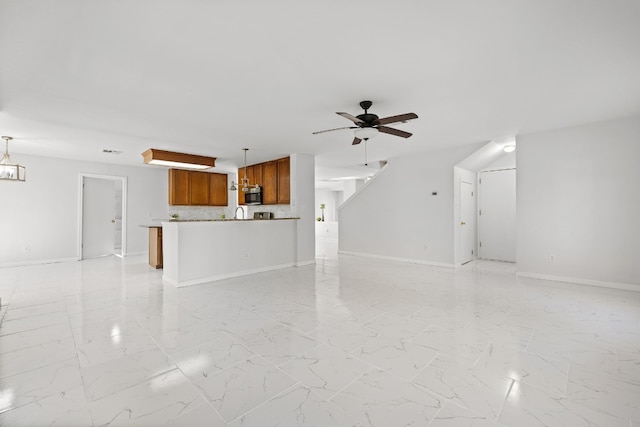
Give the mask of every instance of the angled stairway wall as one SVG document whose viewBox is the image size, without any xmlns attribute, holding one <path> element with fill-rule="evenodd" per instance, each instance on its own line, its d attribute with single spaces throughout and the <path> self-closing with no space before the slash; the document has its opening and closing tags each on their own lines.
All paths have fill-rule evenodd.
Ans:
<svg viewBox="0 0 640 427">
<path fill-rule="evenodd" d="M 456 164 L 483 145 L 474 144 L 458 148 L 391 159 L 383 170 L 379 173 L 339 208 L 339 252 L 403 260 L 450 267 L 454 266 L 454 247 L 453 224 L 454 200 L 453 171 Z"/>
</svg>

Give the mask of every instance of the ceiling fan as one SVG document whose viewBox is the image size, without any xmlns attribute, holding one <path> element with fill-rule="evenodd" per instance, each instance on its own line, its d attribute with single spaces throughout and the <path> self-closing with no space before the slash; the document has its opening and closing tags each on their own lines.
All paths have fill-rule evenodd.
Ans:
<svg viewBox="0 0 640 427">
<path fill-rule="evenodd" d="M 352 145 L 359 144 L 363 139 L 365 141 L 374 136 L 379 132 L 401 137 L 406 138 L 411 137 L 411 133 L 385 126 L 385 125 L 399 122 L 406 122 L 409 120 L 419 118 L 415 113 L 409 113 L 383 118 L 379 118 L 376 114 L 368 113 L 368 109 L 372 106 L 372 101 L 362 101 L 359 106 L 364 109 L 364 113 L 356 116 L 343 112 L 337 112 L 337 114 L 352 121 L 356 126 L 343 127 L 314 132 L 312 134 L 319 134 L 332 131 L 346 129 L 356 129 L 354 138 Z"/>
</svg>

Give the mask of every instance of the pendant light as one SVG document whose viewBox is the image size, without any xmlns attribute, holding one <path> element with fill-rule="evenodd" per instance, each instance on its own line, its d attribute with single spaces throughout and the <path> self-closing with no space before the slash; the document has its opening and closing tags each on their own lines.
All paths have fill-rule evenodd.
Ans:
<svg viewBox="0 0 640 427">
<path fill-rule="evenodd" d="M 249 180 L 247 176 L 247 154 L 248 148 L 243 148 L 244 154 L 244 178 L 239 179 L 239 183 L 232 182 L 228 190 L 235 191 L 241 186 L 241 191 L 245 192 L 249 191 L 250 184 Z M 256 183 L 255 188 L 259 187 Z"/>
<path fill-rule="evenodd" d="M 14 138 L 7 136 L 1 136 L 5 141 L 5 152 L 0 162 L 0 180 L 15 181 L 20 181 L 24 182 L 26 177 L 26 171 L 25 167 L 18 164 L 12 163 L 10 157 L 8 150 L 8 143 Z"/>
</svg>

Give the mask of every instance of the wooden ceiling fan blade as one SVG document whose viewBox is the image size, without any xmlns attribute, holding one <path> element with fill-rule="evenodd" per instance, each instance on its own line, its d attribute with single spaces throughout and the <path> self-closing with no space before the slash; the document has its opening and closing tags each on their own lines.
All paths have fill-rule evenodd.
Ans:
<svg viewBox="0 0 640 427">
<path fill-rule="evenodd" d="M 352 143 L 352 145 L 356 145 L 361 143 L 359 142 L 363 141 L 359 138 L 355 137 Z"/>
<path fill-rule="evenodd" d="M 337 112 L 336 114 L 348 119 L 357 124 L 363 124 L 366 123 L 362 120 L 348 113 L 344 112 Z"/>
<path fill-rule="evenodd" d="M 397 115 L 379 119 L 379 124 L 382 125 L 399 122 L 405 122 L 409 120 L 416 119 L 419 117 L 414 113 L 407 113 L 405 114 Z"/>
<path fill-rule="evenodd" d="M 357 127 L 353 126 L 355 127 L 343 127 L 330 129 L 319 131 L 314 132 L 311 134 L 319 134 L 333 131 L 347 129 L 356 129 Z"/>
<path fill-rule="evenodd" d="M 400 130 L 383 126 L 378 126 L 377 129 L 381 132 L 400 137 L 407 138 L 413 135 L 411 133 Z"/>
</svg>

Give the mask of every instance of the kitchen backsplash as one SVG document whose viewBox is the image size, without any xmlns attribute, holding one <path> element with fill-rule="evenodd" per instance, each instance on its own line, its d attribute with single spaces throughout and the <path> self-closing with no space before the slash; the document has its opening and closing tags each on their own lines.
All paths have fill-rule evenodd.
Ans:
<svg viewBox="0 0 640 427">
<path fill-rule="evenodd" d="M 169 206 L 168 215 L 178 214 L 180 219 L 220 219 L 224 213 L 227 219 L 234 218 L 235 208 L 229 207 L 188 206 Z M 253 212 L 273 212 L 275 218 L 285 218 L 291 216 L 291 207 L 288 205 L 254 205 L 250 206 L 242 206 L 248 219 L 253 217 Z M 242 214 L 238 213 L 239 217 Z"/>
<path fill-rule="evenodd" d="M 245 209 L 249 209 L 247 214 L 249 218 L 253 218 L 253 212 L 273 212 L 274 218 L 284 218 L 291 217 L 291 207 L 288 205 L 253 205 L 249 206 L 244 206 Z"/>
</svg>

